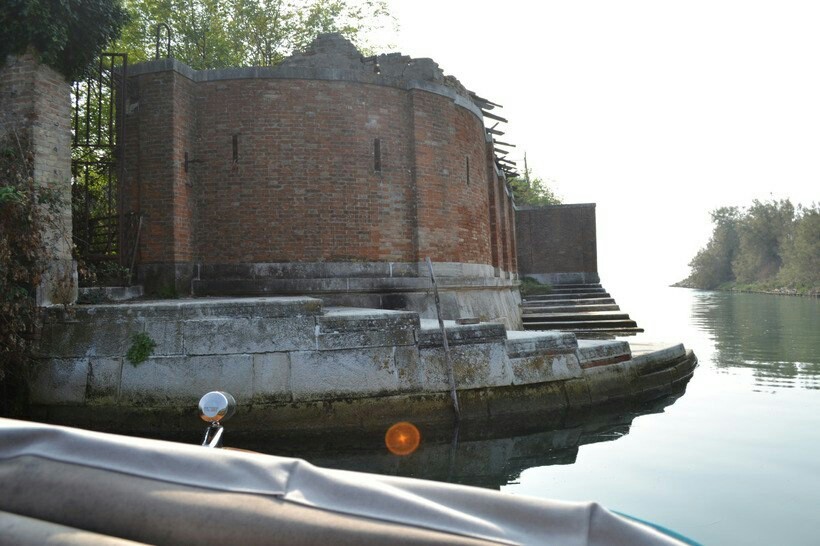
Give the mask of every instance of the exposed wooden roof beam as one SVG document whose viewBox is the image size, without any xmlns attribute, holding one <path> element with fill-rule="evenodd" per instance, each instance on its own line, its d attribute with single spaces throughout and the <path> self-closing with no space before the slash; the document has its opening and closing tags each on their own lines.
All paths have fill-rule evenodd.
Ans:
<svg viewBox="0 0 820 546">
<path fill-rule="evenodd" d="M 481 97 L 475 93 L 471 91 L 468 91 L 471 97 L 475 100 L 485 103 L 494 107 L 503 108 L 503 106 L 499 104 L 493 102 L 485 98 Z"/>
<path fill-rule="evenodd" d="M 490 113 L 482 109 L 483 116 L 493 119 L 506 123 L 509 121 L 506 119 L 496 115 Z"/>
</svg>

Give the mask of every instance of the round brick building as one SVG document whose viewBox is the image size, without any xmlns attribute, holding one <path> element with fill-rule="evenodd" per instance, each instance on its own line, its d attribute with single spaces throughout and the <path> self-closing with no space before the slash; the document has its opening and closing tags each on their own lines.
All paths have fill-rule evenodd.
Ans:
<svg viewBox="0 0 820 546">
<path fill-rule="evenodd" d="M 480 106 L 454 78 L 444 75 L 433 61 L 392 54 L 366 58 L 340 35 L 323 35 L 306 52 L 292 56 L 276 67 L 196 71 L 169 58 L 130 67 L 127 89 L 124 198 L 125 209 L 143 217 L 136 261 L 139 278 L 149 293 L 191 295 L 267 295 L 314 294 L 333 304 L 417 310 L 431 319 L 435 315 L 426 258 L 433 261 L 446 317 L 470 316 L 502 320 L 511 328 L 519 325 L 512 201 L 502 173 L 498 170 Z"/>
</svg>

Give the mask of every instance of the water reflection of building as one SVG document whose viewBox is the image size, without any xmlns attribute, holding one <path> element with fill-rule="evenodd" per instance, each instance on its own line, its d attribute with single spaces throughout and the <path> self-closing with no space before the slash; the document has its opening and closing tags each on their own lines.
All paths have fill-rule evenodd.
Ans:
<svg viewBox="0 0 820 546">
<path fill-rule="evenodd" d="M 697 292 L 693 301 L 692 314 L 693 322 L 713 338 L 715 346 L 714 363 L 718 368 L 734 368 L 751 370 L 758 385 L 768 387 L 796 387 L 820 389 L 820 320 L 820 302 L 813 298 L 790 297 L 761 294 L 749 294 L 714 292 Z"/>
<path fill-rule="evenodd" d="M 632 422 L 638 416 L 662 412 L 681 396 L 683 392 L 639 405 L 600 408 L 594 412 L 573 417 L 571 422 L 550 422 L 549 418 L 499 422 L 463 422 L 457 430 L 420 427 L 423 440 L 418 450 L 411 455 L 402 457 L 393 455 L 385 448 L 383 432 L 352 434 L 347 431 L 337 434 L 327 431 L 310 436 L 270 437 L 263 438 L 258 435 L 243 438 L 232 434 L 230 442 L 233 446 L 278 455 L 299 457 L 319 466 L 420 478 L 498 489 L 504 485 L 515 483 L 524 470 L 539 466 L 574 464 L 580 445 L 616 440 L 629 433 Z"/>
</svg>

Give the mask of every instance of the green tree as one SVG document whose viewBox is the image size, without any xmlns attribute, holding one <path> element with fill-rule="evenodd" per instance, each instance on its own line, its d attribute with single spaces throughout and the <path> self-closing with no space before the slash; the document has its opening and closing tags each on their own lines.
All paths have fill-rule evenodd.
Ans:
<svg viewBox="0 0 820 546">
<path fill-rule="evenodd" d="M 532 176 L 532 169 L 526 168 L 524 176 L 513 177 L 508 180 L 514 196 L 516 204 L 523 205 L 543 206 L 561 204 L 562 202 L 561 198 L 539 177 Z"/>
<path fill-rule="evenodd" d="M 42 62 L 61 72 L 70 81 L 81 77 L 107 44 L 118 36 L 127 19 L 127 15 L 119 0 L 4 0 L 0 5 L 0 64 L 5 62 L 7 54 L 21 54 L 31 47 L 39 54 Z"/>
<path fill-rule="evenodd" d="M 712 235 L 706 247 L 698 252 L 689 264 L 692 273 L 685 283 L 697 288 L 708 289 L 715 288 L 727 282 L 732 282 L 735 278 L 731 267 L 739 246 L 738 226 L 741 216 L 737 207 L 722 207 L 711 212 L 711 216 L 714 227 Z"/>
<path fill-rule="evenodd" d="M 690 262 L 691 275 L 679 285 L 708 289 L 716 288 L 728 283 L 750 284 L 762 288 L 771 288 L 774 283 L 781 288 L 794 288 L 802 290 L 812 290 L 820 287 L 820 209 L 816 204 L 806 208 L 799 204 L 796 208 L 787 200 L 763 202 L 755 200 L 750 208 L 742 211 L 735 207 L 723 207 L 712 212 L 712 219 L 715 226 L 709 242 Z"/>
<path fill-rule="evenodd" d="M 127 52 L 133 63 L 155 58 L 157 24 L 164 23 L 170 28 L 172 56 L 196 69 L 218 68 L 236 66 L 264 66 L 275 65 L 294 50 L 303 48 L 319 34 L 326 32 L 339 32 L 362 48 L 365 34 L 391 21 L 384 0 L 310 0 L 302 2 L 282 0 L 128 0 L 127 5 L 132 18 L 115 47 L 120 51 Z M 165 35 L 162 34 L 161 51 L 165 48 Z"/>
<path fill-rule="evenodd" d="M 743 283 L 755 283 L 773 279 L 778 273 L 782 264 L 782 250 L 792 231 L 795 209 L 791 202 L 787 199 L 779 201 L 763 202 L 756 199 L 743 216 L 738 229 L 739 239 L 738 251 L 732 262 L 732 270 L 737 281 Z"/>
<path fill-rule="evenodd" d="M 809 208 L 798 207 L 798 218 L 794 224 L 793 235 L 784 246 L 783 253 L 783 262 L 780 275 L 781 284 L 797 288 L 813 288 L 820 287 L 820 209 L 817 205 L 813 205 Z"/>
</svg>

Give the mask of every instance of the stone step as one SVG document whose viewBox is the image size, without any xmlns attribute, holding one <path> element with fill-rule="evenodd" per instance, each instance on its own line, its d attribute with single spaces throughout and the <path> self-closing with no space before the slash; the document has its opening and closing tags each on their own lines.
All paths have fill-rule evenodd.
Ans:
<svg viewBox="0 0 820 546">
<path fill-rule="evenodd" d="M 546 301 L 563 300 L 587 299 L 602 298 L 606 298 L 610 297 L 610 294 L 606 292 L 595 292 L 593 293 L 585 292 L 583 293 L 564 293 L 540 295 L 527 298 L 526 302 Z"/>
<path fill-rule="evenodd" d="M 583 322 L 608 320 L 630 320 L 628 313 L 620 313 L 604 311 L 596 312 L 572 313 L 542 313 L 524 314 L 522 317 L 525 323 L 530 322 Z"/>
<path fill-rule="evenodd" d="M 544 313 L 587 312 L 606 311 L 620 311 L 619 306 L 613 303 L 609 304 L 596 304 L 574 303 L 573 304 L 561 305 L 528 306 L 522 308 L 523 317 L 529 314 Z"/>
<path fill-rule="evenodd" d="M 564 294 L 587 293 L 602 293 L 606 291 L 603 287 L 581 287 L 573 288 L 557 287 L 553 287 L 550 294 Z"/>
<path fill-rule="evenodd" d="M 619 320 L 565 321 L 545 321 L 524 322 L 525 329 L 548 330 L 563 330 L 567 331 L 586 330 L 600 330 L 630 328 L 637 328 L 636 322 L 632 320 Z"/>
<path fill-rule="evenodd" d="M 599 283 L 580 283 L 576 284 L 569 283 L 565 284 L 557 284 L 553 285 L 553 289 L 572 288 L 600 288 L 603 286 Z"/>
<path fill-rule="evenodd" d="M 630 345 L 625 341 L 583 340 L 576 340 L 578 347 L 577 354 L 581 368 L 628 360 L 632 357 Z"/>
<path fill-rule="evenodd" d="M 78 302 L 88 304 L 93 304 L 130 301 L 143 297 L 144 293 L 144 289 L 142 285 L 133 285 L 129 286 L 99 287 L 80 287 L 78 290 Z"/>
<path fill-rule="evenodd" d="M 600 339 L 609 340 L 614 339 L 615 336 L 632 336 L 644 332 L 644 328 L 636 327 L 634 328 L 616 328 L 601 330 L 568 329 L 566 331 L 576 335 L 579 340 L 586 339 Z"/>
<path fill-rule="evenodd" d="M 537 308 L 542 307 L 546 308 L 550 307 L 565 306 L 576 306 L 591 305 L 614 304 L 617 302 L 612 298 L 589 298 L 585 299 L 580 299 L 576 300 L 572 299 L 566 300 L 524 300 L 521 305 L 522 309 Z"/>
</svg>

